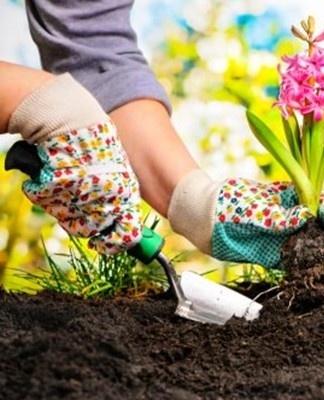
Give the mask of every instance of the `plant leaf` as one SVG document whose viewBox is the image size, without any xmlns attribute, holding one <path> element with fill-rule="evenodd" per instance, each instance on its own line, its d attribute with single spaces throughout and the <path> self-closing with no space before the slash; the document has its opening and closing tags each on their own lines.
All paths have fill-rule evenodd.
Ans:
<svg viewBox="0 0 324 400">
<path fill-rule="evenodd" d="M 246 116 L 253 133 L 260 142 L 272 155 L 280 164 L 285 170 L 291 178 L 294 184 L 298 194 L 300 203 L 306 205 L 314 215 L 316 215 L 318 206 L 314 190 L 304 170 L 294 158 L 292 155 L 267 125 L 262 120 L 249 110 L 246 111 Z"/>
<path fill-rule="evenodd" d="M 324 153 L 323 151 L 322 155 L 318 171 L 317 179 L 316 184 L 316 192 L 319 199 L 323 189 L 324 175 Z"/>
<path fill-rule="evenodd" d="M 297 161 L 300 165 L 303 165 L 303 162 L 301 154 L 301 134 L 298 122 L 296 117 L 294 113 L 288 120 L 282 116 L 282 121 L 287 141 L 291 152 L 293 156 Z"/>
<path fill-rule="evenodd" d="M 323 163 L 323 154 L 324 136 L 323 132 L 324 128 L 324 121 L 323 120 L 319 121 L 314 121 L 312 127 L 310 134 L 310 148 L 309 173 L 310 179 L 316 190 L 319 197 L 323 182 L 323 180 L 321 183 L 320 179 L 321 173 L 319 172 L 321 168 L 321 164 Z"/>
</svg>

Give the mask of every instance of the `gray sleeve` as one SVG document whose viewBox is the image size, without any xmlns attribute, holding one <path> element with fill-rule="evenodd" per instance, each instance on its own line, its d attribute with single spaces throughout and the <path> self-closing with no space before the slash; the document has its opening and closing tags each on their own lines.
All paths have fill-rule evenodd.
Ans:
<svg viewBox="0 0 324 400">
<path fill-rule="evenodd" d="M 60 73 L 69 72 L 95 96 L 105 111 L 109 112 L 122 105 L 137 99 L 149 98 L 159 101 L 171 112 L 171 106 L 166 92 L 158 81 L 138 47 L 136 35 L 130 24 L 130 14 L 134 0 L 26 0 L 26 7 L 29 24 L 32 37 L 38 47 L 43 68 L 56 74 Z"/>
</svg>

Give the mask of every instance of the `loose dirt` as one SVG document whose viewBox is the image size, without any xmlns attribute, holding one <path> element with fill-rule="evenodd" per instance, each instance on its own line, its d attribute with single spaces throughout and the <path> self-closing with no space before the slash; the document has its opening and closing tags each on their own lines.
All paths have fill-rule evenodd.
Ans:
<svg viewBox="0 0 324 400">
<path fill-rule="evenodd" d="M 46 292 L 33 296 L 22 294 L 9 294 L 2 291 L 0 295 L 0 400 L 51 400 L 58 399 L 81 400 L 208 400 L 237 399 L 324 400 L 324 305 L 319 305 L 311 310 L 294 312 L 275 297 L 266 300 L 260 318 L 251 322 L 240 319 L 233 319 L 224 326 L 206 325 L 182 319 L 174 315 L 175 303 L 169 295 L 141 298 L 118 298 L 111 300 L 83 300 L 77 297 Z"/>
<path fill-rule="evenodd" d="M 7 293 L 0 290 L 0 400 L 225 400 L 275 400 L 324 400 L 324 303 L 323 291 L 324 241 L 322 228 L 314 221 L 292 237 L 283 245 L 283 259 L 286 264 L 287 280 L 277 289 L 262 295 L 258 300 L 264 304 L 259 319 L 248 322 L 243 319 L 232 319 L 225 326 L 207 325 L 179 318 L 174 314 L 176 303 L 169 292 L 149 297 L 82 300 L 75 296 L 45 292 L 34 295 Z M 253 297 L 265 288 L 252 286 L 245 293 Z"/>
</svg>

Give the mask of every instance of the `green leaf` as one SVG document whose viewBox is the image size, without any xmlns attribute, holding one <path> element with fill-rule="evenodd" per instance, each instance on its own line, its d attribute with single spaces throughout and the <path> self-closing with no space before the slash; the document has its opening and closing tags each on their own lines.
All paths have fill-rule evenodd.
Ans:
<svg viewBox="0 0 324 400">
<path fill-rule="evenodd" d="M 300 165 L 303 165 L 303 162 L 301 152 L 301 134 L 299 126 L 299 124 L 295 115 L 294 113 L 288 120 L 286 118 L 282 117 L 282 121 L 287 141 L 291 152 L 293 156 Z"/>
<path fill-rule="evenodd" d="M 319 169 L 318 169 L 317 174 L 316 187 L 315 185 L 317 197 L 319 198 L 323 189 L 324 175 L 324 152 L 323 150 L 321 160 L 319 165 Z"/>
<path fill-rule="evenodd" d="M 309 173 L 310 179 L 315 188 L 319 195 L 322 188 L 323 181 L 320 181 L 321 172 L 319 172 L 321 168 L 321 164 L 323 163 L 323 153 L 324 137 L 323 133 L 324 127 L 324 121 L 323 120 L 319 121 L 314 121 L 312 127 L 310 134 L 310 148 Z"/>
<path fill-rule="evenodd" d="M 302 153 L 302 157 L 304 164 L 304 168 L 307 175 L 309 176 L 309 173 L 311 164 L 310 155 L 311 147 L 310 143 L 311 143 L 310 139 L 311 135 L 310 128 L 308 124 L 304 124 L 303 127 L 302 142 L 301 147 Z"/>
<path fill-rule="evenodd" d="M 298 194 L 300 203 L 306 205 L 315 216 L 317 212 L 318 204 L 314 189 L 312 186 L 310 181 L 302 167 L 300 165 L 272 131 L 262 120 L 249 110 L 246 111 L 246 116 L 253 133 L 260 142 L 272 155 L 280 164 L 285 170 L 291 178 L 294 184 Z"/>
</svg>

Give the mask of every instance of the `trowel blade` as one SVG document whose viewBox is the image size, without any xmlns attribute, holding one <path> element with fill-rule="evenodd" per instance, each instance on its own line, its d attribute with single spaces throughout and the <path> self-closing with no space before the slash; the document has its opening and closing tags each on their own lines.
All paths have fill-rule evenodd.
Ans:
<svg viewBox="0 0 324 400">
<path fill-rule="evenodd" d="M 180 284 L 188 302 L 184 305 L 180 302 L 177 308 L 176 313 L 186 318 L 205 323 L 212 323 L 220 325 L 225 324 L 228 320 L 234 316 L 248 320 L 252 320 L 258 318 L 262 305 L 239 293 L 227 287 L 214 282 L 194 272 L 188 271 L 184 271 L 181 277 Z M 191 304 L 190 308 L 187 304 Z"/>
</svg>

